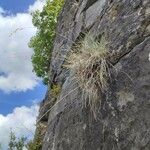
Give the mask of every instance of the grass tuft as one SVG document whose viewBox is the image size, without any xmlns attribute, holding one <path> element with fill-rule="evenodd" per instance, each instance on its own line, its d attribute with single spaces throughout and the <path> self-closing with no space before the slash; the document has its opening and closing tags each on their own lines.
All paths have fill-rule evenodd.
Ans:
<svg viewBox="0 0 150 150">
<path fill-rule="evenodd" d="M 87 34 L 84 39 L 80 42 L 70 54 L 67 60 L 67 65 L 65 65 L 65 66 L 73 71 L 80 87 L 82 91 L 83 101 L 84 106 L 89 105 L 95 117 L 96 117 L 96 114 L 97 106 L 100 106 L 101 102 L 101 96 L 103 92 L 107 89 L 108 85 L 108 80 L 110 77 L 109 69 L 108 65 L 108 61 L 107 61 L 109 53 L 106 47 L 106 41 L 102 38 L 100 42 L 95 40 L 93 36 Z"/>
</svg>

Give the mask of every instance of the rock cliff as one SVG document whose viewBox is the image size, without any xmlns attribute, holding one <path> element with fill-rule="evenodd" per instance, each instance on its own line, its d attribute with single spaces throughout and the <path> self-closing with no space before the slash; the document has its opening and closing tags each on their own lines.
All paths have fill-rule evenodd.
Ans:
<svg viewBox="0 0 150 150">
<path fill-rule="evenodd" d="M 66 0 L 64 7 L 58 19 L 57 34 L 55 39 L 50 68 L 50 85 L 46 96 L 41 104 L 40 113 L 38 118 L 40 123 L 44 126 L 43 141 L 42 150 L 150 150 L 150 1 L 148 0 Z M 73 74 L 63 67 L 66 58 L 72 47 L 80 38 L 84 36 L 86 32 L 89 32 L 97 38 L 104 36 L 107 40 L 109 51 L 112 54 L 111 61 L 114 67 L 117 71 L 112 71 L 111 80 L 109 84 L 109 87 L 103 96 L 101 107 L 99 107 L 99 112 L 96 119 L 94 119 L 90 111 L 89 107 L 82 107 L 82 93 L 73 79 Z M 55 85 L 62 88 L 57 88 L 57 94 L 54 95 L 53 86 Z"/>
</svg>

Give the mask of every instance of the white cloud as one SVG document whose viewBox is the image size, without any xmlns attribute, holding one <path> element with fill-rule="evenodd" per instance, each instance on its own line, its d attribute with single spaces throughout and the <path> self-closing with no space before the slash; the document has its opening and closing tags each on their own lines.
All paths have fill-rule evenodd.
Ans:
<svg viewBox="0 0 150 150">
<path fill-rule="evenodd" d="M 42 10 L 42 9 L 44 5 L 46 0 L 38 0 L 33 4 L 35 5 L 30 5 L 29 8 L 29 10 L 27 11 L 32 12 L 36 10 Z"/>
<path fill-rule="evenodd" d="M 17 137 L 25 136 L 26 137 L 33 137 L 33 135 L 35 131 L 35 127 L 36 119 L 38 112 L 39 107 L 36 105 L 29 107 L 24 107 L 26 106 L 15 108 L 14 111 L 10 114 L 9 114 L 6 116 L 0 115 L 0 142 L 2 145 L 2 149 L 5 150 L 7 149 L 7 147 L 9 140 L 9 136 L 11 129 L 15 133 Z"/>
<path fill-rule="evenodd" d="M 31 89 L 32 89 L 38 84 L 38 80 L 34 73 L 32 71 L 33 69 L 31 61 L 31 57 L 33 53 L 32 49 L 28 48 L 28 43 L 31 37 L 35 34 L 36 30 L 33 26 L 32 23 L 32 18 L 30 14 L 30 12 L 36 9 L 41 9 L 44 3 L 38 0 L 31 6 L 29 6 L 28 13 L 18 13 L 17 15 L 5 16 L 1 14 L 5 12 L 0 6 L 0 90 L 5 91 L 3 92 L 21 91 L 25 91 Z"/>
</svg>

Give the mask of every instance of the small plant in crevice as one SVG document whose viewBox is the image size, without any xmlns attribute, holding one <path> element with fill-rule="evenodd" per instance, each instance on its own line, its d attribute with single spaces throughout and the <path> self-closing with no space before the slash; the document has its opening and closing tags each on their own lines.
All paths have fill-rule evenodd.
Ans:
<svg viewBox="0 0 150 150">
<path fill-rule="evenodd" d="M 65 66 L 70 69 L 71 69 L 74 74 L 79 86 L 82 91 L 82 95 L 83 101 L 85 106 L 89 104 L 90 108 L 94 115 L 96 118 L 97 106 L 100 106 L 101 102 L 102 93 L 107 89 L 108 85 L 108 81 L 110 77 L 109 65 L 108 61 L 109 55 L 109 53 L 106 47 L 106 43 L 105 39 L 102 38 L 100 42 L 95 40 L 95 39 L 92 35 L 88 34 L 87 34 L 83 40 L 76 46 L 75 47 L 74 51 L 71 52 L 68 58 Z"/>
<path fill-rule="evenodd" d="M 59 95 L 61 91 L 61 86 L 58 84 L 53 84 L 52 86 L 51 93 L 53 98 L 57 98 Z"/>
</svg>

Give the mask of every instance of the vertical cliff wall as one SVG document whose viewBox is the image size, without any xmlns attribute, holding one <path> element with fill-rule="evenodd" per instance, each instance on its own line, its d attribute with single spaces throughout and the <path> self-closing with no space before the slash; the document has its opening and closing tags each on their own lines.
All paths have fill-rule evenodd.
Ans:
<svg viewBox="0 0 150 150">
<path fill-rule="evenodd" d="M 150 1 L 148 0 L 66 0 L 64 7 L 58 19 L 57 33 L 52 56 L 50 71 L 50 85 L 45 99 L 41 104 L 40 112 L 39 116 L 40 122 L 44 127 L 44 134 L 42 150 L 150 150 Z M 73 74 L 66 70 L 63 66 L 66 57 L 74 44 L 81 36 L 84 37 L 85 32 L 89 32 L 98 38 L 105 36 L 111 55 L 112 53 L 111 62 L 117 71 L 112 71 L 112 77 L 107 90 L 103 96 L 101 105 L 96 121 L 93 117 L 88 107 L 82 107 L 82 93 L 73 78 Z M 57 86 L 57 94 L 54 95 L 54 85 Z"/>
</svg>

